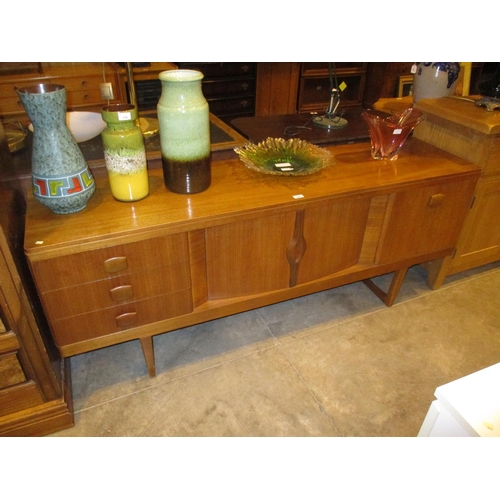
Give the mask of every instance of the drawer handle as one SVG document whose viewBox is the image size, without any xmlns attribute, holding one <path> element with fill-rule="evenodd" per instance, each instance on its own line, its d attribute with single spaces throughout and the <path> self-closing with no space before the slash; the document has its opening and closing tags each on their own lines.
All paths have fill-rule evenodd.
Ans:
<svg viewBox="0 0 500 500">
<path fill-rule="evenodd" d="M 442 204 L 445 197 L 445 195 L 443 194 L 436 194 L 432 196 L 431 197 L 429 201 L 429 207 L 437 207 L 441 205 Z"/>
<path fill-rule="evenodd" d="M 132 285 L 122 285 L 124 286 L 119 286 L 114 288 L 110 290 L 111 297 L 113 301 L 117 301 L 117 302 L 125 300 L 130 299 L 133 297 L 133 289 Z"/>
<path fill-rule="evenodd" d="M 128 264 L 127 259 L 126 257 L 112 257 L 114 258 L 107 259 L 104 263 L 105 270 L 110 273 L 112 273 L 122 271 L 128 268 Z"/>
<path fill-rule="evenodd" d="M 129 313 L 125 313 L 121 315 L 116 317 L 116 323 L 118 327 L 122 329 L 124 328 L 128 328 L 136 325 L 137 323 L 137 313 L 135 312 L 131 312 Z"/>
</svg>

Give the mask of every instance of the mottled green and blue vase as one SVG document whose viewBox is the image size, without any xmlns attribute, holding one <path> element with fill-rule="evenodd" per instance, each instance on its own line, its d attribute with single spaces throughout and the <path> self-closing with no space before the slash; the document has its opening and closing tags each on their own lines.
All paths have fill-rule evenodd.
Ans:
<svg viewBox="0 0 500 500">
<path fill-rule="evenodd" d="M 201 192 L 207 189 L 211 183 L 210 122 L 208 104 L 203 94 L 201 84 L 204 74 L 195 70 L 170 70 L 162 72 L 159 76 L 162 86 L 162 93 L 157 107 L 164 178 L 166 187 L 173 192 L 183 194 L 192 194 Z"/>
<path fill-rule="evenodd" d="M 16 90 L 20 99 L 33 125 L 32 166 L 32 182 L 34 197 L 41 203 L 57 214 L 70 214 L 84 209 L 95 191 L 95 182 L 81 151 L 66 125 L 66 90 L 63 85 L 53 84 L 40 84 Z"/>
</svg>

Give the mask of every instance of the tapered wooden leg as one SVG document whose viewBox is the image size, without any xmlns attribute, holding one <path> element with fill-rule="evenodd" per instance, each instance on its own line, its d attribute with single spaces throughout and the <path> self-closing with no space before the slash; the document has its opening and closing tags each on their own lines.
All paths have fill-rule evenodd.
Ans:
<svg viewBox="0 0 500 500">
<path fill-rule="evenodd" d="M 151 337 L 140 338 L 141 345 L 148 370 L 149 376 L 154 377 L 156 376 L 155 361 L 154 353 L 153 338 Z"/>
<path fill-rule="evenodd" d="M 398 294 L 407 272 L 408 268 L 406 267 L 395 272 L 388 291 L 387 293 L 374 284 L 372 280 L 370 279 L 363 280 L 363 283 L 380 299 L 389 307 L 393 305 Z"/>
<path fill-rule="evenodd" d="M 448 256 L 443 258 L 430 262 L 423 264 L 423 267 L 427 270 L 428 274 L 428 283 L 431 288 L 435 290 L 442 286 L 447 275 L 448 270 L 450 266 L 452 260 L 452 256 Z"/>
</svg>

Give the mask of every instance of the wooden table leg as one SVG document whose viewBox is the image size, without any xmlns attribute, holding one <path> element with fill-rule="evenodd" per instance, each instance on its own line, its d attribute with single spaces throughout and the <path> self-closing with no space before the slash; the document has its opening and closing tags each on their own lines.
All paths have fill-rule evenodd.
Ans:
<svg viewBox="0 0 500 500">
<path fill-rule="evenodd" d="M 372 280 L 370 279 L 363 280 L 363 283 L 380 299 L 389 307 L 393 305 L 398 294 L 405 277 L 408 270 L 408 267 L 395 271 L 394 275 L 387 293 L 374 284 Z"/>
<path fill-rule="evenodd" d="M 154 377 L 156 376 L 155 361 L 154 353 L 153 338 L 151 337 L 145 337 L 140 339 L 141 345 L 148 370 L 149 376 Z"/>
</svg>

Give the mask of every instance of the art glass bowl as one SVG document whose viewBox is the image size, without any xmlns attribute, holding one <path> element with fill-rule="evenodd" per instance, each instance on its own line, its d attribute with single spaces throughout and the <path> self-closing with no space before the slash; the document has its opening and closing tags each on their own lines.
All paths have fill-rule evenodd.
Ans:
<svg viewBox="0 0 500 500">
<path fill-rule="evenodd" d="M 382 160 L 396 160 L 400 150 L 409 135 L 415 127 L 422 119 L 422 112 L 413 108 L 408 108 L 400 113 L 388 117 L 382 116 L 374 112 L 363 112 L 362 115 L 368 127 L 371 140 L 371 153 L 373 159 Z"/>
<path fill-rule="evenodd" d="M 292 139 L 286 140 L 279 138 L 268 138 L 256 145 L 252 143 L 248 143 L 241 147 L 234 148 L 240 159 L 248 168 L 262 173 L 274 175 L 291 176 L 309 175 L 318 171 L 332 164 L 333 160 L 330 153 L 325 149 L 320 148 L 301 139 Z"/>
</svg>

